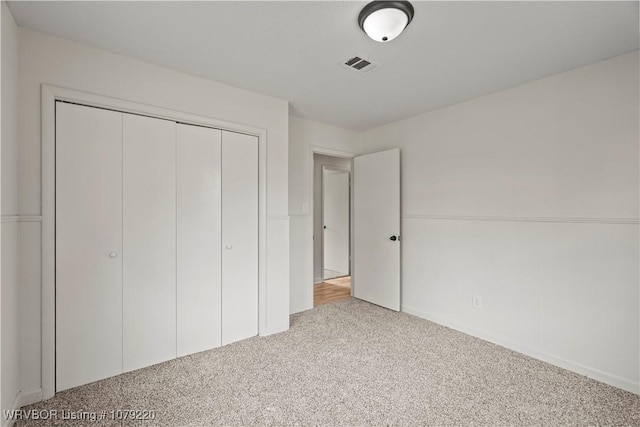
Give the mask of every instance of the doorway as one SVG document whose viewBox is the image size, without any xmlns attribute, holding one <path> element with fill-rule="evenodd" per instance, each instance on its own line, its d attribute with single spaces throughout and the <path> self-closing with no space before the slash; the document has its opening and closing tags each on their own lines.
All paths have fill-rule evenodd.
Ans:
<svg viewBox="0 0 640 427">
<path fill-rule="evenodd" d="M 332 166 L 322 165 L 322 195 L 323 251 L 323 280 L 329 280 L 342 278 L 350 276 L 350 265 L 349 260 L 350 238 L 349 234 L 350 226 L 350 205 L 349 201 L 350 195 L 350 171 Z"/>
<path fill-rule="evenodd" d="M 351 159 L 318 154 L 314 154 L 314 306 L 340 301 L 349 298 L 351 294 L 351 264 L 350 260 L 351 234 L 351 193 L 350 189 L 351 181 Z"/>
</svg>

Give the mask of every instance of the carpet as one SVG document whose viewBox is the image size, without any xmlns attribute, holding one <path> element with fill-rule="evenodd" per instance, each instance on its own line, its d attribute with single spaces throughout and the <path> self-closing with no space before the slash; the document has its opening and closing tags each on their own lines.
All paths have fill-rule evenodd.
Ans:
<svg viewBox="0 0 640 427">
<path fill-rule="evenodd" d="M 59 393 L 54 398 L 24 409 L 106 411 L 125 409 L 155 411 L 155 421 L 134 421 L 67 422 L 63 425 L 209 426 L 214 425 L 484 425 L 494 426 L 569 425 L 640 425 L 640 396 L 632 394 L 411 315 L 394 312 L 351 298 L 342 302 L 324 305 L 292 316 L 290 331 L 266 337 L 256 337 L 216 349 L 181 358 Z M 20 421 L 19 426 L 52 425 L 51 421 Z"/>
</svg>

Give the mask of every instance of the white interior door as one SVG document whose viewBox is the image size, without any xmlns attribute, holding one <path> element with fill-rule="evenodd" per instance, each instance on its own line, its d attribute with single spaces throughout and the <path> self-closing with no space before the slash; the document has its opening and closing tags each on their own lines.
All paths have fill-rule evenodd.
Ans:
<svg viewBox="0 0 640 427">
<path fill-rule="evenodd" d="M 323 169 L 323 251 L 324 269 L 330 270 L 341 273 L 346 276 L 350 274 L 349 261 L 349 199 L 350 195 L 349 188 L 349 172 Z"/>
<path fill-rule="evenodd" d="M 122 116 L 122 113 L 58 102 L 56 109 L 56 390 L 59 391 L 122 373 Z"/>
<path fill-rule="evenodd" d="M 222 136 L 222 341 L 223 345 L 254 336 L 258 334 L 258 152 L 257 137 L 223 131 Z"/>
<path fill-rule="evenodd" d="M 178 124 L 177 129 L 177 355 L 182 356 L 221 346 L 221 131 L 203 127 Z"/>
<path fill-rule="evenodd" d="M 386 151 L 355 157 L 354 166 L 354 297 L 397 311 L 400 311 L 400 149 Z"/>
<path fill-rule="evenodd" d="M 128 114 L 123 114 L 123 310 L 124 316 L 123 363 L 124 371 L 130 371 L 171 359 L 176 357 L 176 122 Z"/>
</svg>

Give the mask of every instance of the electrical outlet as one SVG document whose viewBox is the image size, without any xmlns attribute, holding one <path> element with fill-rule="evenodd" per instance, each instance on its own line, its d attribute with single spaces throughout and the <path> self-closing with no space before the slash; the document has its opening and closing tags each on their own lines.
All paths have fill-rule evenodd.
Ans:
<svg viewBox="0 0 640 427">
<path fill-rule="evenodd" d="M 473 295 L 472 298 L 472 307 L 476 309 L 481 309 L 482 307 L 482 297 L 481 297 L 477 295 Z"/>
</svg>

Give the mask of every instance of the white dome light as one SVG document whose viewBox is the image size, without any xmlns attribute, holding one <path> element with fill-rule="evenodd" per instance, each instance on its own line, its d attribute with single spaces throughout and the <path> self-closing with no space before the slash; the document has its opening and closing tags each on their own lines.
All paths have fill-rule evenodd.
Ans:
<svg viewBox="0 0 640 427">
<path fill-rule="evenodd" d="M 367 35 L 372 39 L 379 42 L 384 42 L 392 40 L 398 36 L 404 29 L 407 26 L 408 18 L 406 14 L 398 9 L 389 8 L 375 11 L 364 20 L 363 28 Z"/>
<path fill-rule="evenodd" d="M 366 5 L 359 15 L 359 23 L 364 32 L 372 39 L 378 42 L 385 42 L 390 41 L 399 36 L 413 18 L 414 10 L 410 3 L 406 1 L 375 1 Z"/>
</svg>

